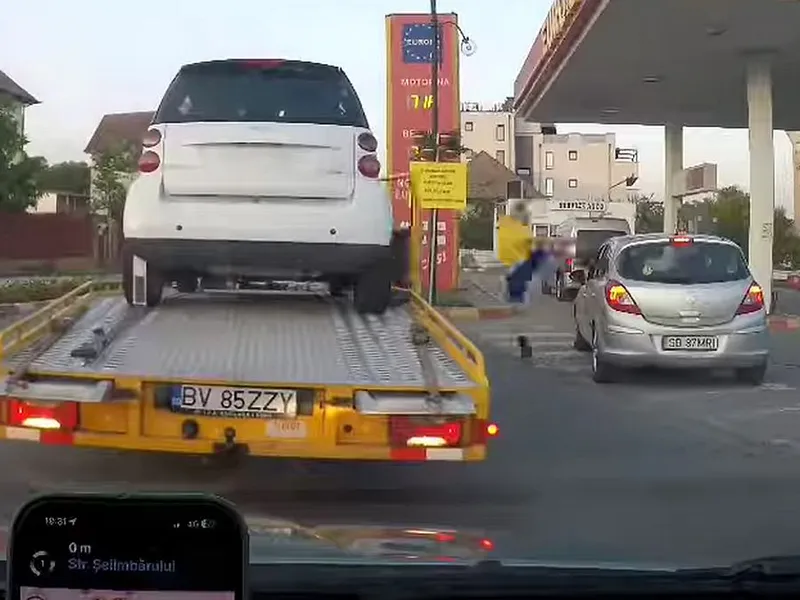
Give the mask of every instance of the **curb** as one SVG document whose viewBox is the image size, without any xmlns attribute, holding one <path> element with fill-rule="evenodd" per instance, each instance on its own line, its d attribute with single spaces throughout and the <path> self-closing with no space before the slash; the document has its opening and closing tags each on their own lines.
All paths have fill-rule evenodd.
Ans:
<svg viewBox="0 0 800 600">
<path fill-rule="evenodd" d="M 467 321 L 494 320 L 509 318 L 519 313 L 518 308 L 513 306 L 494 306 L 490 307 L 438 307 L 437 310 L 450 320 Z"/>
<path fill-rule="evenodd" d="M 777 332 L 795 331 L 800 329 L 800 317 L 788 315 L 773 315 L 768 317 L 768 322 L 770 331 Z"/>
</svg>

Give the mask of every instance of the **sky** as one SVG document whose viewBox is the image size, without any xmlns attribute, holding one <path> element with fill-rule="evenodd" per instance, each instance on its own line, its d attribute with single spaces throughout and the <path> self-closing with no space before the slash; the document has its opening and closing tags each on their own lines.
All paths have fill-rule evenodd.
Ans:
<svg viewBox="0 0 800 600">
<path fill-rule="evenodd" d="M 0 22 L 0 68 L 43 103 L 28 110 L 26 123 L 30 154 L 45 156 L 51 162 L 87 159 L 82 152 L 101 117 L 106 113 L 153 110 L 181 64 L 216 58 L 276 57 L 318 61 L 341 66 L 348 74 L 358 92 L 376 135 L 385 140 L 385 14 L 428 11 L 427 0 L 230 0 L 140 0 L 134 4 L 99 0 L 29 0 L 15 3 L 11 15 Z M 461 61 L 461 99 L 465 101 L 494 104 L 513 94 L 513 82 L 550 6 L 552 0 L 439 0 L 439 12 L 457 12 L 463 31 L 477 43 L 477 52 Z M 691 129 L 686 131 L 684 146 L 686 166 L 710 161 L 718 164 L 719 185 L 748 185 L 748 158 L 746 130 Z M 661 128 L 559 124 L 559 132 L 616 132 L 618 146 L 639 148 L 641 189 L 660 197 L 663 186 L 664 145 Z M 776 203 L 792 208 L 791 144 L 783 133 L 776 131 Z"/>
</svg>

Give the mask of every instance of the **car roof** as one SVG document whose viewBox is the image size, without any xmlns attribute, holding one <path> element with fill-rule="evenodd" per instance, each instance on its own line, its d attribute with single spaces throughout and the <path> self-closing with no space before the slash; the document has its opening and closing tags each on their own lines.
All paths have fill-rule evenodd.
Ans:
<svg viewBox="0 0 800 600">
<path fill-rule="evenodd" d="M 675 237 L 688 237 L 697 242 L 705 242 L 725 244 L 739 248 L 738 244 L 727 238 L 719 236 L 706 234 L 678 234 L 656 233 L 649 233 L 647 234 L 635 234 L 611 238 L 605 243 L 621 248 L 640 243 L 668 241 Z"/>
<path fill-rule="evenodd" d="M 342 71 L 341 67 L 324 63 L 309 61 L 275 58 L 228 58 L 226 59 L 217 59 L 184 64 L 181 68 L 180 71 L 197 67 L 225 64 L 231 64 L 264 61 L 272 61 L 284 63 L 288 65 L 299 66 L 311 66 L 327 68 L 338 71 Z"/>
</svg>

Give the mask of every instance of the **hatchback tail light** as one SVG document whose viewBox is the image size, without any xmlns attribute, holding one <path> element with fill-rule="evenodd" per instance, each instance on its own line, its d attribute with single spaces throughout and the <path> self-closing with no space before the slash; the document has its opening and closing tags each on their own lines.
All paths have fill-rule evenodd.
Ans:
<svg viewBox="0 0 800 600">
<path fill-rule="evenodd" d="M 573 270 L 574 264 L 574 259 L 570 258 L 567 258 L 565 262 L 567 271 L 570 272 Z"/>
<path fill-rule="evenodd" d="M 754 282 L 749 288 L 738 308 L 736 314 L 741 315 L 749 314 L 757 312 L 765 307 L 763 288 Z"/>
<path fill-rule="evenodd" d="M 368 154 L 360 158 L 358 162 L 358 171 L 365 177 L 372 179 L 377 179 L 380 174 L 381 165 L 377 157 L 373 154 Z"/>
<path fill-rule="evenodd" d="M 605 290 L 605 296 L 608 306 L 614 310 L 625 313 L 639 315 L 641 311 L 626 288 L 619 282 L 612 280 L 607 283 Z"/>
<path fill-rule="evenodd" d="M 461 444 L 463 433 L 463 423 L 459 420 L 452 420 L 427 417 L 401 416 L 390 417 L 390 439 L 393 447 L 457 447 Z"/>
<path fill-rule="evenodd" d="M 156 129 L 149 129 L 143 137 L 142 143 L 145 148 L 151 148 L 156 146 L 160 143 L 162 139 L 162 135 L 160 131 Z"/>
<path fill-rule="evenodd" d="M 369 153 L 373 153 L 377 151 L 378 145 L 377 139 L 369 132 L 363 132 L 358 137 L 358 146 L 364 151 Z"/>
<path fill-rule="evenodd" d="M 157 153 L 151 150 L 142 153 L 138 162 L 138 168 L 141 173 L 151 173 L 157 170 L 160 165 L 160 159 Z"/>
</svg>

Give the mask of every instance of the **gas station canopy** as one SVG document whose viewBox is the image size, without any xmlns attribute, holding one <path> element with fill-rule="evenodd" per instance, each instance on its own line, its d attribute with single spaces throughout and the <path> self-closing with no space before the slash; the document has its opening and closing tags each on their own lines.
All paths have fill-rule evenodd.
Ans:
<svg viewBox="0 0 800 600">
<path fill-rule="evenodd" d="M 540 32 L 515 83 L 515 106 L 520 116 L 530 121 L 657 125 L 668 123 L 690 127 L 743 128 L 749 126 L 746 87 L 746 66 L 750 55 L 766 55 L 772 66 L 774 128 L 800 131 L 800 3 L 796 0 L 557 0 Z"/>
</svg>

